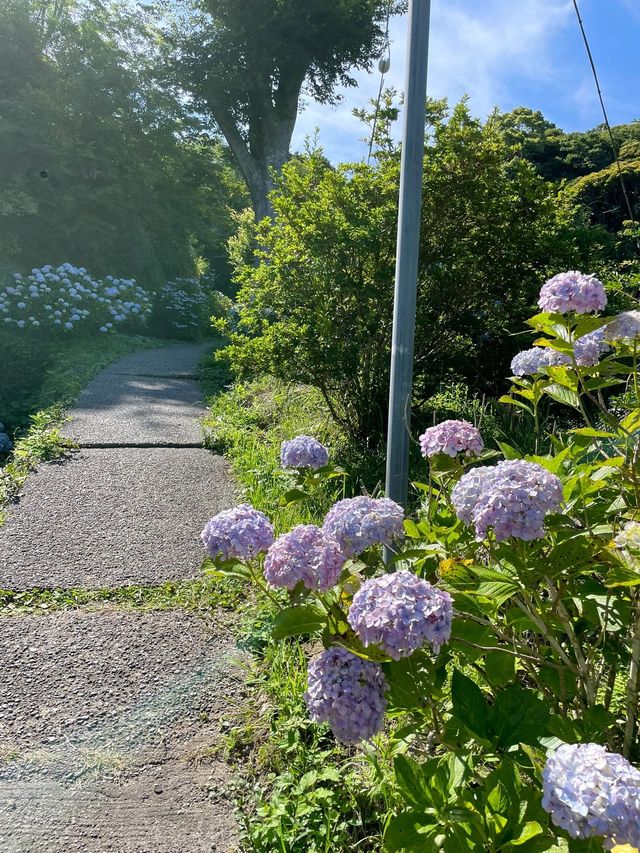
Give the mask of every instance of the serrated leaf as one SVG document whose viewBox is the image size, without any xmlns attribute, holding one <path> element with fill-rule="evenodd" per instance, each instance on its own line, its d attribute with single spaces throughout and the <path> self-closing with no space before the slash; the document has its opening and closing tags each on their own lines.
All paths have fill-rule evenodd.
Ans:
<svg viewBox="0 0 640 853">
<path fill-rule="evenodd" d="M 440 825 L 434 821 L 434 816 L 416 811 L 406 811 L 392 818 L 387 825 L 384 836 L 384 850 L 390 853 L 397 853 L 397 851 L 421 851 L 421 853 L 435 853 L 439 848 L 434 844 Z"/>
<path fill-rule="evenodd" d="M 577 392 L 558 384 L 551 384 L 546 386 L 545 391 L 550 397 L 559 402 L 572 407 L 580 411 L 580 402 Z"/>
</svg>

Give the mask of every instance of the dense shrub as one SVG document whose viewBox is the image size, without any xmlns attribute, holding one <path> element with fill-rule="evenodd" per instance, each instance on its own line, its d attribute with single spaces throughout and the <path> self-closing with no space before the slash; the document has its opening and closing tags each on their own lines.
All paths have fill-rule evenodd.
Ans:
<svg viewBox="0 0 640 853">
<path fill-rule="evenodd" d="M 382 433 L 386 417 L 394 274 L 399 150 L 387 135 L 379 134 L 379 149 L 373 163 L 331 167 L 318 149 L 287 164 L 272 200 L 276 218 L 262 222 L 256 231 L 259 265 L 243 260 L 242 252 L 235 252 L 236 278 L 241 286 L 238 296 L 238 323 L 221 325 L 233 340 L 227 352 L 238 371 L 266 370 L 287 381 L 301 382 L 319 387 L 341 426 L 363 440 Z M 523 160 L 507 158 L 500 132 L 471 118 L 465 106 L 459 104 L 448 118 L 436 107 L 430 117 L 432 127 L 426 150 L 415 356 L 417 403 L 423 402 L 446 377 L 462 379 L 479 390 L 490 389 L 493 377 L 504 373 L 516 345 L 507 334 L 527 315 L 539 278 L 557 265 L 574 263 L 580 253 L 570 211 L 557 201 L 554 190 Z"/>
<path fill-rule="evenodd" d="M 345 558 L 339 581 L 327 591 L 315 578 L 326 578 L 325 550 L 295 548 L 303 531 L 289 533 L 264 548 L 267 557 L 225 561 L 214 548 L 202 566 L 207 573 L 249 578 L 269 597 L 276 611 L 271 635 L 277 643 L 293 636 L 312 637 L 306 703 L 312 720 L 328 724 L 337 738 L 349 743 L 377 738 L 378 749 L 363 749 L 379 774 L 383 758 L 391 759 L 395 782 L 385 823 L 384 850 L 459 853 L 463 851 L 595 851 L 640 842 L 639 718 L 640 680 L 640 496 L 637 479 L 640 432 L 637 357 L 640 350 L 640 311 L 614 318 L 574 312 L 538 314 L 529 321 L 536 344 L 566 356 L 563 364 L 546 364 L 530 378 L 516 378 L 505 402 L 530 413 L 539 432 L 538 407 L 545 396 L 575 410 L 587 423 L 561 436 L 540 435 L 541 452 L 524 457 L 503 441 L 500 453 L 482 451 L 469 424 L 459 436 L 462 453 L 450 456 L 452 423 L 423 443 L 430 453 L 420 509 L 404 522 L 405 543 L 398 542 L 398 506 L 385 499 L 340 501 L 331 509 L 315 538 L 338 546 Z M 595 363 L 583 366 L 576 357 L 576 341 L 597 332 L 607 346 Z M 297 472 L 297 483 L 308 491 L 327 470 Z M 615 411 L 607 407 L 601 391 L 620 387 Z M 225 531 L 242 545 L 244 528 Z M 379 543 L 395 552 L 385 566 Z M 381 735 L 385 710 L 390 729 Z M 277 558 L 279 572 L 265 571 Z M 304 490 L 287 499 L 305 500 Z M 300 583 L 286 591 L 294 574 Z M 578 310 L 594 310 L 577 300 Z"/>
<path fill-rule="evenodd" d="M 225 316 L 231 308 L 232 302 L 228 296 L 216 289 L 216 281 L 212 275 L 206 275 L 199 278 L 179 278 L 165 284 L 155 293 L 154 308 L 150 325 L 155 334 L 168 337 L 185 338 L 197 338 L 211 333 L 211 316 Z"/>
</svg>

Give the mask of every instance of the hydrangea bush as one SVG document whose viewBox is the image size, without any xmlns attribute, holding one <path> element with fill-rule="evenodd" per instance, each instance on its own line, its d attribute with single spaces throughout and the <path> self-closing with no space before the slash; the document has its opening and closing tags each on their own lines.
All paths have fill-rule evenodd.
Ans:
<svg viewBox="0 0 640 853">
<path fill-rule="evenodd" d="M 384 834 L 384 850 L 459 853 L 465 851 L 580 852 L 640 845 L 640 417 L 635 319 L 599 316 L 607 301 L 596 278 L 572 272 L 556 276 L 543 286 L 539 303 L 545 310 L 530 320 L 536 350 L 561 354 L 514 378 L 503 401 L 530 415 L 539 430 L 538 409 L 544 399 L 573 408 L 585 423 L 562 436 L 540 436 L 537 453 L 523 458 L 517 449 L 502 441 L 499 462 L 470 424 L 436 427 L 422 442 L 429 474 L 414 486 L 422 501 L 410 517 L 392 500 L 364 495 L 337 501 L 320 526 L 300 526 L 271 542 L 246 535 L 246 518 L 257 512 L 246 505 L 211 519 L 202 535 L 209 552 L 203 570 L 251 579 L 274 602 L 273 639 L 278 642 L 295 635 L 311 638 L 306 704 L 312 721 L 328 724 L 336 739 L 364 750 L 379 774 L 382 760 L 391 761 L 396 786 Z M 615 413 L 606 405 L 609 389 L 622 390 Z"/>
<path fill-rule="evenodd" d="M 212 317 L 226 317 L 233 311 L 233 301 L 217 289 L 215 281 L 211 273 L 200 277 L 189 277 L 177 278 L 164 284 L 154 295 L 154 306 L 151 324 L 157 333 L 169 337 L 189 339 L 201 337 L 211 333 Z"/>
<path fill-rule="evenodd" d="M 150 295 L 132 279 L 119 279 L 109 275 L 102 279 L 96 279 L 84 268 L 65 263 L 57 267 L 46 265 L 25 276 L 17 272 L 0 290 L 0 324 L 7 328 L 26 332 L 51 331 L 67 334 L 81 332 L 99 332 L 105 334 L 120 328 L 134 329 L 143 326 L 151 311 Z"/>
</svg>

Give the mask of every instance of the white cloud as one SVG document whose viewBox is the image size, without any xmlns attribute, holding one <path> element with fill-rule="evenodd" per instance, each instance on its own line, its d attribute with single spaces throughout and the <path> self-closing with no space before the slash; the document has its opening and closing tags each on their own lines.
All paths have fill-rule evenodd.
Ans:
<svg viewBox="0 0 640 853">
<path fill-rule="evenodd" d="M 552 53 L 553 38 L 571 21 L 572 8 L 567 0 L 433 0 L 431 30 L 428 93 L 435 97 L 447 96 L 453 102 L 469 93 L 472 111 L 485 116 L 496 104 L 508 110 L 515 104 L 511 102 L 512 82 L 517 79 L 547 87 L 563 73 Z M 310 103 L 299 117 L 293 143 L 293 148 L 299 148 L 306 134 L 312 133 L 315 127 L 320 127 L 320 141 L 331 160 L 354 159 L 362 157 L 367 147 L 358 142 L 365 128 L 351 114 L 352 108 L 366 105 L 378 93 L 379 75 L 362 73 L 357 76 L 359 88 L 343 91 L 344 101 L 337 109 Z M 390 29 L 392 66 L 385 83 L 402 91 L 404 84 L 406 18 L 393 20 Z"/>
</svg>

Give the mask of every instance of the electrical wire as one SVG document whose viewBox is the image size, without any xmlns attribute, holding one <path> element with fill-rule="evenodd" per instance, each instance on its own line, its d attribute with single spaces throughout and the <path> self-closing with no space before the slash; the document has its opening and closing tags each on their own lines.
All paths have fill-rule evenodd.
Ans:
<svg viewBox="0 0 640 853">
<path fill-rule="evenodd" d="M 604 123 L 607 131 L 612 151 L 617 168 L 617 171 L 630 220 L 634 228 L 636 235 L 636 246 L 640 252 L 640 235 L 637 234 L 637 225 L 633 210 L 626 186 L 615 141 L 612 132 L 595 64 L 586 32 L 578 4 L 578 0 L 572 0 L 578 22 L 584 43 L 595 84 L 604 119 Z"/>
<path fill-rule="evenodd" d="M 389 32 L 389 26 L 391 9 L 393 0 L 389 0 L 387 7 L 385 30 L 383 46 L 378 65 L 381 75 L 380 84 L 375 108 L 371 134 L 369 142 L 367 158 L 367 165 L 369 165 L 375 136 L 384 84 L 385 76 L 390 67 L 391 59 Z"/>
</svg>

